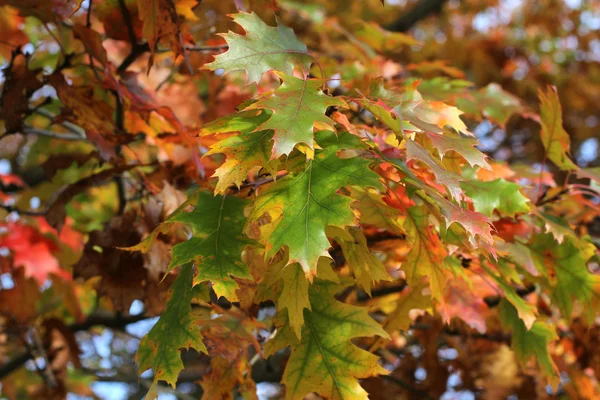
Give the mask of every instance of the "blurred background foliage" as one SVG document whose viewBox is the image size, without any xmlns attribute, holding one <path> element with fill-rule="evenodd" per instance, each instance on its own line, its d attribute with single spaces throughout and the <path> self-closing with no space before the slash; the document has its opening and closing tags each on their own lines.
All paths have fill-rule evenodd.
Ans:
<svg viewBox="0 0 600 400">
<path fill-rule="evenodd" d="M 219 46 L 223 41 L 214 35 L 235 28 L 227 16 L 241 8 L 257 12 L 267 23 L 275 23 L 274 10 L 320 60 L 322 71 L 312 70 L 313 75 L 332 73 L 331 90 L 368 89 L 367 76 L 382 76 L 389 80 L 420 81 L 419 90 L 425 97 L 453 102 L 475 115 L 483 108 L 484 121 L 467 120 L 470 130 L 481 140 L 481 149 L 497 160 L 504 160 L 523 173 L 552 167 L 546 164 L 537 121 L 526 111 L 538 112 L 538 89 L 556 85 L 562 104 L 564 124 L 570 135 L 573 157 L 581 167 L 600 167 L 600 2 L 588 0 L 385 0 L 385 5 L 379 0 L 201 0 L 177 0 L 178 12 L 186 17 L 185 33 L 191 42 Z M 44 311 L 57 314 L 73 327 L 79 346 L 82 369 L 67 369 L 70 398 L 137 399 L 146 392 L 146 379 L 139 380 L 132 360 L 140 338 L 157 320 L 137 317 L 138 313 L 160 314 L 165 293 L 152 287 L 130 294 L 127 287 L 129 277 L 109 269 L 95 278 L 110 282 L 111 300 L 97 298 L 92 288 L 96 281 L 70 282 L 68 291 L 59 291 L 59 278 L 38 293 L 19 293 L 20 298 L 43 300 Z M 411 398 L 475 399 L 484 390 L 489 399 L 512 398 L 528 399 L 549 397 L 545 385 L 531 375 L 520 373 L 503 338 L 452 334 L 439 318 L 424 316 L 420 323 L 429 327 L 397 341 L 404 362 L 389 379 L 369 379 L 364 384 L 372 399 Z M 82 44 L 68 26 L 73 20 L 85 25 L 90 5 L 94 11 L 88 23 L 102 34 L 108 64 L 122 67 L 131 53 L 129 26 L 123 20 L 123 4 L 127 8 L 135 35 L 142 37 L 136 0 L 85 0 L 70 20 L 52 18 L 61 10 L 30 11 L 35 1 L 0 0 L 0 61 L 6 68 L 17 45 L 32 54 L 28 67 L 50 73 L 64 61 L 64 53 L 72 53 L 72 82 L 95 82 L 98 64 L 89 63 Z M 130 86 L 134 101 L 147 105 L 144 92 L 151 93 L 157 104 L 173 107 L 181 123 L 198 129 L 205 123 L 234 111 L 238 104 L 252 96 L 252 88 L 224 85 L 223 80 L 199 68 L 212 58 L 204 51 L 189 51 L 191 71 L 181 59 L 175 64 L 166 51 L 156 53 L 153 69 L 146 75 L 147 57 L 143 56 L 124 65 L 139 73 L 137 86 Z M 20 192 L 15 206 L 38 208 L 61 187 L 104 170 L 93 145 L 78 141 L 55 143 L 51 137 L 0 136 L 0 171 L 3 193 Z M 130 235 L 121 228 L 129 223 L 126 218 L 108 227 L 104 226 L 119 210 L 119 181 L 113 180 L 77 195 L 67 208 L 69 218 L 58 242 L 49 227 L 32 230 L 9 220 L 0 229 L 17 232 L 37 247 L 21 249 L 24 260 L 75 264 L 73 252 L 82 252 L 81 234 L 104 228 L 116 240 L 108 242 L 98 236 L 93 246 L 102 249 L 135 244 L 149 229 L 142 228 Z M 144 162 L 155 156 L 172 164 L 151 174 L 150 181 L 168 202 L 182 193 L 163 183 L 165 179 L 180 187 L 188 186 L 193 153 L 168 137 L 176 131 L 164 115 L 144 121 L 125 111 L 121 128 L 145 134 L 160 145 L 152 155 L 136 148 L 135 143 L 122 151 L 127 157 Z M 578 358 L 583 367 L 572 371 L 570 382 L 562 388 L 562 398 L 579 399 L 599 398 L 597 388 L 589 376 L 600 376 L 600 330 L 575 321 L 557 351 L 567 358 Z M 208 370 L 207 357 L 184 353 L 187 367 L 176 392 L 162 387 L 164 398 L 197 399 L 202 391 L 197 382 Z M 31 362 L 2 383 L 2 395 L 11 398 L 51 398 L 45 392 L 34 392 L 42 380 Z M 28 115 L 27 124 L 38 129 L 50 128 L 61 107 L 54 89 L 45 82 L 34 88 L 31 103 L 45 111 Z M 281 378 L 281 361 L 275 357 L 257 362 L 253 370 L 261 399 L 276 397 L 281 390 L 274 382 Z M 109 324 L 104 328 L 78 324 L 80 314 L 86 315 L 98 305 L 127 314 L 122 319 L 93 314 L 96 322 Z M 120 106 L 107 89 L 100 84 L 85 95 L 110 108 L 108 115 Z M 16 344 L 4 335 L 0 337 L 0 357 L 5 371 Z M 142 179 L 134 175 L 128 191 L 132 203 L 146 194 Z M 98 274 L 89 270 L 100 267 L 91 262 L 75 267 L 84 278 Z M 4 273 L 1 281 L 5 292 L 14 289 L 17 277 Z M 157 216 L 175 208 L 150 203 L 143 206 Z M 115 265 L 141 265 L 148 261 L 133 257 L 127 260 L 115 259 Z M 0 307 L 15 309 L 20 304 L 0 298 Z M 19 311 L 25 319 L 39 311 L 25 308 Z M 464 88 L 472 86 L 476 95 L 465 99 Z M 76 135 L 78 129 L 65 126 L 64 133 Z M 214 169 L 214 164 L 205 166 L 207 175 Z M 8 244 L 0 241 L 0 256 Z M 26 394 L 19 392 L 20 387 L 33 389 Z M 30 220 L 43 227 L 34 214 Z"/>
</svg>

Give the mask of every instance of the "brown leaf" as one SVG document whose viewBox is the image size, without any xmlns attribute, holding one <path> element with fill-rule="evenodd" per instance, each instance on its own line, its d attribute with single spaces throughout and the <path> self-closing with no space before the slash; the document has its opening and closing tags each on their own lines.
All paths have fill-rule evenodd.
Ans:
<svg viewBox="0 0 600 400">
<path fill-rule="evenodd" d="M 40 297 L 38 285 L 34 278 L 25 277 L 25 268 L 17 268 L 12 277 L 14 284 L 14 288 L 0 290 L 0 314 L 12 316 L 19 324 L 27 324 L 37 316 L 37 303 Z"/>
<path fill-rule="evenodd" d="M 79 86 L 69 85 L 61 73 L 57 72 L 49 77 L 49 82 L 56 90 L 59 98 L 63 106 L 61 115 L 55 119 L 55 123 L 64 120 L 69 121 L 82 127 L 86 132 L 86 137 L 96 144 L 101 154 L 104 159 L 109 159 L 115 156 L 115 151 L 114 147 L 119 143 L 116 136 L 117 128 L 113 121 L 113 109 L 109 104 L 94 97 L 94 87 L 90 85 L 84 86 Z"/>
<path fill-rule="evenodd" d="M 4 120 L 6 132 L 17 132 L 22 130 L 24 117 L 29 110 L 29 102 L 30 98 L 35 91 L 41 88 L 43 84 L 38 78 L 41 69 L 30 70 L 27 68 L 28 56 L 19 53 L 15 54 L 9 65 L 2 70 L 5 80 L 0 97 L 0 120 Z"/>
<path fill-rule="evenodd" d="M 124 312 L 128 311 L 133 301 L 137 299 L 145 302 L 148 313 L 159 314 L 164 308 L 167 292 L 172 281 L 169 276 L 159 284 L 151 275 L 144 265 L 144 259 L 141 253 L 124 251 L 116 247 L 126 247 L 140 243 L 141 237 L 135 230 L 130 229 L 135 221 L 135 215 L 127 214 L 114 218 L 106 225 L 103 231 L 95 231 L 91 232 L 82 257 L 74 267 L 73 276 L 88 279 L 99 277 L 94 286 L 99 296 L 110 298 L 116 310 Z M 165 264 L 162 269 L 167 269 Z M 154 269 L 160 269 L 154 265 Z"/>
<path fill-rule="evenodd" d="M 94 231 L 90 233 L 89 239 L 85 246 L 82 257 L 74 267 L 73 276 L 88 279 L 98 276 L 102 277 L 95 286 L 99 296 L 105 296 L 111 299 L 116 310 L 123 311 L 128 311 L 133 300 L 143 298 L 144 294 L 143 288 L 140 283 L 146 278 L 147 274 L 143 267 L 143 260 L 141 254 L 123 251 L 115 247 L 120 246 L 130 246 L 138 243 L 140 239 L 138 234 L 128 228 L 134 223 L 134 217 L 131 213 L 120 217 L 115 217 L 106 225 L 104 231 Z"/>
<path fill-rule="evenodd" d="M 9 5 L 18 9 L 22 16 L 33 16 L 44 22 L 60 22 L 72 16 L 81 6 L 83 0 L 51 0 L 47 1 L 31 0 L 0 0 L 0 6 L 5 5 Z"/>
<path fill-rule="evenodd" d="M 161 39 L 165 39 L 169 42 L 176 57 L 183 53 L 179 16 L 177 14 L 176 8 L 173 0 L 137 0 L 140 18 L 143 22 L 143 35 L 148 42 L 151 53 L 148 63 L 148 69 L 153 65 L 154 57 L 154 53 Z"/>
<path fill-rule="evenodd" d="M 100 61 L 103 66 L 106 66 L 108 62 L 107 57 L 106 51 L 102 45 L 102 37 L 100 33 L 85 26 L 77 23 L 73 25 L 73 31 L 76 38 L 80 40 L 83 44 L 86 51 L 93 57 L 97 60 Z"/>
<path fill-rule="evenodd" d="M 19 15 L 17 10 L 9 7 L 4 7 L 0 13 L 0 38 L 8 38 L 4 41 L 5 45 L 0 45 L 0 59 L 8 60 L 11 56 L 11 52 L 18 46 L 26 45 L 29 41 L 27 35 L 23 32 L 22 25 L 24 23 L 24 19 Z"/>
<path fill-rule="evenodd" d="M 76 368 L 81 368 L 81 363 L 79 357 L 81 352 L 73 331 L 66 325 L 62 319 L 51 317 L 43 321 L 42 326 L 44 329 L 44 340 L 48 345 L 47 353 L 53 370 L 55 374 L 66 374 L 67 361 L 71 361 Z"/>
</svg>

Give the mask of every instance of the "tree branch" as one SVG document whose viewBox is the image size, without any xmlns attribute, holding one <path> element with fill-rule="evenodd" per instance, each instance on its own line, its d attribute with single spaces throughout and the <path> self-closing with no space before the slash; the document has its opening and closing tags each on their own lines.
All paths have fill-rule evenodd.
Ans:
<svg viewBox="0 0 600 400">
<path fill-rule="evenodd" d="M 102 326 L 113 329 L 120 330 L 124 329 L 127 325 L 147 319 L 154 318 L 149 316 L 141 314 L 137 315 L 132 315 L 124 316 L 119 314 L 99 313 L 90 315 L 84 322 L 69 325 L 69 329 L 73 332 L 75 332 L 87 330 L 94 326 Z M 29 351 L 24 351 L 14 357 L 5 364 L 0 365 L 0 380 L 14 372 L 33 357 Z"/>
<path fill-rule="evenodd" d="M 128 55 L 122 62 L 117 69 L 117 72 L 123 72 L 140 56 L 146 52 L 150 51 L 149 43 L 143 43 L 141 44 L 137 44 L 132 47 L 131 51 Z M 195 46 L 185 47 L 185 50 L 191 52 L 210 52 L 228 49 L 228 45 L 216 45 L 212 46 Z M 167 52 L 172 50 L 170 49 L 156 49 L 154 53 L 162 53 Z"/>
<path fill-rule="evenodd" d="M 118 0 L 122 15 L 127 28 L 128 33 L 131 44 L 133 49 L 137 44 L 137 40 L 134 27 L 132 18 L 128 8 L 124 0 Z"/>
<path fill-rule="evenodd" d="M 72 140 L 79 141 L 84 141 L 88 138 L 72 133 L 59 133 L 52 131 L 36 128 L 28 126 L 23 127 L 23 134 L 31 134 L 58 139 L 67 140 L 74 141 Z"/>
<path fill-rule="evenodd" d="M 427 17 L 440 11 L 446 0 L 419 0 L 415 6 L 407 12 L 403 14 L 396 20 L 386 27 L 387 30 L 397 32 L 405 32 L 412 28 L 416 23 Z"/>
</svg>

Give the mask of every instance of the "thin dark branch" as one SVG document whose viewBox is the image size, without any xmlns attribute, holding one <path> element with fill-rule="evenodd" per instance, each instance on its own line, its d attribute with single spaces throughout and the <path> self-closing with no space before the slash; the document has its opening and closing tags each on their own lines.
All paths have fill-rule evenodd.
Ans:
<svg viewBox="0 0 600 400">
<path fill-rule="evenodd" d="M 225 45 L 203 46 L 197 46 L 187 47 L 183 48 L 187 51 L 192 52 L 210 52 L 228 49 L 229 45 L 223 44 Z M 157 53 L 169 52 L 172 49 L 157 49 L 156 52 Z"/>
<path fill-rule="evenodd" d="M 380 378 L 386 380 L 396 384 L 406 390 L 419 395 L 419 398 L 426 400 L 433 400 L 434 398 L 430 396 L 424 391 L 415 387 L 392 375 L 381 375 Z"/>
<path fill-rule="evenodd" d="M 67 185 L 53 194 L 46 207 L 38 211 L 22 210 L 9 205 L 0 205 L 1 208 L 11 212 L 13 211 L 23 215 L 38 216 L 45 216 L 48 223 L 56 229 L 60 231 L 66 215 L 65 207 L 71 201 L 73 197 L 91 187 L 104 185 L 111 180 L 115 176 L 137 167 L 152 165 L 150 164 L 136 164 L 132 165 L 124 165 L 105 170 L 81 179 L 73 184 Z"/>
<path fill-rule="evenodd" d="M 117 186 L 118 200 L 118 215 L 123 215 L 124 212 L 127 204 L 127 198 L 125 188 L 125 184 L 124 180 L 122 176 L 119 176 L 115 177 L 115 183 Z"/>
<path fill-rule="evenodd" d="M 97 313 L 89 316 L 84 322 L 72 324 L 68 327 L 74 332 L 87 330 L 95 326 L 101 326 L 112 329 L 120 330 L 124 329 L 127 325 L 151 318 L 154 318 L 145 314 L 127 315 L 103 313 Z"/>
<path fill-rule="evenodd" d="M 561 197 L 569 192 L 569 188 L 566 188 L 552 196 L 548 198 L 544 198 L 544 196 L 541 197 L 535 205 L 539 207 L 544 205 L 550 203 L 554 202 L 560 199 Z"/>
<path fill-rule="evenodd" d="M 407 286 L 406 280 L 401 280 L 398 285 L 385 287 L 373 290 L 370 295 L 363 291 L 359 291 L 357 294 L 357 301 L 366 301 L 372 298 L 382 297 L 390 294 L 399 293 L 403 291 Z"/>
<path fill-rule="evenodd" d="M 117 69 L 117 72 L 122 73 L 139 57 L 146 52 L 150 51 L 149 43 L 141 43 L 134 46 L 133 45 L 131 51 L 128 55 L 122 62 Z M 185 47 L 185 50 L 191 52 L 212 52 L 227 49 L 229 45 L 216 45 L 212 46 L 195 46 Z M 156 49 L 155 52 L 158 53 L 162 53 L 171 51 L 171 49 Z"/>
<path fill-rule="evenodd" d="M 123 18 L 126 25 L 130 41 L 132 46 L 132 51 L 137 45 L 137 40 L 133 24 L 133 20 L 125 2 L 125 0 L 118 0 Z"/>
<path fill-rule="evenodd" d="M 80 137 L 85 138 L 85 133 L 76 125 L 68 121 L 63 121 L 59 124 L 66 128 L 73 133 Z M 55 115 L 43 108 L 39 108 L 32 109 L 32 113 L 38 114 L 50 120 L 54 125 Z M 45 103 L 50 103 L 52 98 L 48 97 Z"/>
<path fill-rule="evenodd" d="M 102 326 L 108 328 L 119 330 L 124 329 L 127 325 L 141 321 L 152 317 L 142 314 L 125 316 L 118 314 L 113 314 L 97 313 L 90 316 L 82 323 L 71 324 L 69 327 L 72 332 L 75 332 L 87 330 L 95 326 Z M 19 368 L 32 358 L 32 355 L 28 350 L 17 355 L 7 362 L 6 364 L 0 365 L 0 380 L 7 376 Z"/>
<path fill-rule="evenodd" d="M 86 27 L 89 28 L 91 27 L 91 16 L 93 5 L 93 0 L 89 0 L 87 13 L 86 20 Z"/>
<path fill-rule="evenodd" d="M 10 205 L 0 204 L 0 209 L 3 209 L 10 213 L 11 212 L 15 212 L 21 215 L 32 216 L 43 216 L 47 213 L 46 209 L 38 211 L 28 210 L 24 210 Z"/>
<path fill-rule="evenodd" d="M 4 379 L 3 378 L 19 368 L 32 358 L 30 351 L 25 351 L 10 359 L 7 363 L 0 366 L 0 379 Z"/>
<path fill-rule="evenodd" d="M 88 140 L 84 137 L 76 134 L 66 133 L 60 133 L 52 131 L 36 128 L 28 126 L 25 126 L 23 130 L 23 134 L 31 134 L 58 139 L 71 141 L 76 140 L 83 141 Z"/>
<path fill-rule="evenodd" d="M 407 12 L 403 14 L 396 20 L 386 27 L 387 30 L 398 32 L 405 32 L 412 28 L 415 24 L 429 16 L 440 12 L 446 0 L 419 0 L 416 5 Z"/>
<path fill-rule="evenodd" d="M 148 44 L 137 45 L 133 47 L 131 51 L 127 56 L 122 62 L 117 69 L 117 72 L 120 73 L 124 72 L 137 58 L 146 52 L 148 48 Z"/>
</svg>

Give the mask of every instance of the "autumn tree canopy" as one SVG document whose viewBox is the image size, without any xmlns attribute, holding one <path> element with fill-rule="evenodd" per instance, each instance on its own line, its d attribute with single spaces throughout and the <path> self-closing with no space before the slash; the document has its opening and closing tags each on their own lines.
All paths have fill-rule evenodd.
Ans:
<svg viewBox="0 0 600 400">
<path fill-rule="evenodd" d="M 584 0 L 384 0 L 0 0 L 0 397 L 14 399 L 100 398 L 105 399 L 455 399 L 600 398 L 600 172 L 598 152 L 600 133 L 600 5 Z"/>
</svg>

